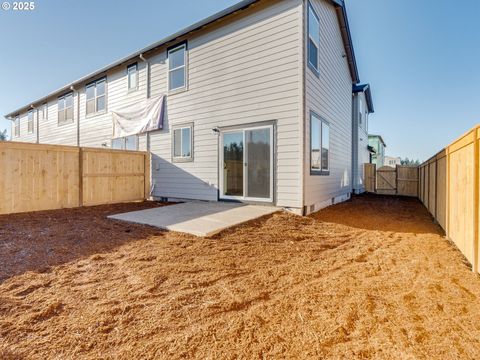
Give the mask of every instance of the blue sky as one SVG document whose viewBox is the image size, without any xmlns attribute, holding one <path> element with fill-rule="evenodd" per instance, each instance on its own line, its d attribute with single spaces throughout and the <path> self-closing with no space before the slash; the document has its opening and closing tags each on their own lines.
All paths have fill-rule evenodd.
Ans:
<svg viewBox="0 0 480 360">
<path fill-rule="evenodd" d="M 415 0 L 346 0 L 361 81 L 371 83 L 376 113 L 370 118 L 370 132 L 381 134 L 387 143 L 387 154 L 424 160 L 480 121 L 480 65 L 480 28 L 478 24 L 480 0 L 464 0 L 458 7 L 450 0 L 421 1 Z M 5 114 L 82 76 L 164 37 L 236 2 L 235 0 L 208 0 L 142 1 L 108 0 L 58 1 L 36 0 L 36 10 L 29 12 L 0 11 L 0 67 L 3 71 L 0 92 L 0 115 Z M 0 130 L 10 124 L 1 119 Z"/>
</svg>

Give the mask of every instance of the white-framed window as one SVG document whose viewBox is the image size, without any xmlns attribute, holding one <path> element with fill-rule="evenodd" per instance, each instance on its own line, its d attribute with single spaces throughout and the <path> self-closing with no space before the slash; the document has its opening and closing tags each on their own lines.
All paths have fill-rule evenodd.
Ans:
<svg viewBox="0 0 480 360">
<path fill-rule="evenodd" d="M 69 93 L 58 98 L 58 125 L 62 125 L 68 123 L 70 123 L 74 121 L 73 114 L 73 93 Z"/>
<path fill-rule="evenodd" d="M 133 91 L 138 89 L 138 65 L 139 64 L 135 63 L 130 65 L 127 68 L 128 91 Z"/>
<path fill-rule="evenodd" d="M 187 44 L 185 43 L 177 47 L 168 50 L 168 90 L 171 91 L 186 89 L 187 85 Z"/>
<path fill-rule="evenodd" d="M 328 123 L 312 112 L 310 116 L 310 121 L 311 151 L 311 175 L 329 175 L 330 166 L 329 168 L 330 148 L 330 127 Z"/>
<path fill-rule="evenodd" d="M 320 25 L 319 18 L 315 11 L 309 2 L 308 9 L 308 65 L 314 72 L 318 74 L 319 70 L 319 56 L 320 34 Z"/>
<path fill-rule="evenodd" d="M 172 133 L 172 155 L 173 161 L 182 162 L 193 161 L 193 124 L 188 124 L 190 125 L 185 125 L 174 127 Z"/>
<path fill-rule="evenodd" d="M 89 115 L 106 111 L 106 77 L 91 83 L 86 86 L 86 115 Z"/>
<path fill-rule="evenodd" d="M 14 126 L 14 133 L 15 137 L 20 137 L 20 118 L 18 115 L 15 117 Z"/>
<path fill-rule="evenodd" d="M 139 147 L 138 135 L 132 135 L 126 137 L 116 138 L 111 140 L 111 148 L 113 149 L 128 150 L 137 151 Z"/>
<path fill-rule="evenodd" d="M 34 132 L 34 111 L 33 109 L 28 111 L 28 123 L 27 121 L 28 127 L 28 133 L 31 134 Z"/>
</svg>

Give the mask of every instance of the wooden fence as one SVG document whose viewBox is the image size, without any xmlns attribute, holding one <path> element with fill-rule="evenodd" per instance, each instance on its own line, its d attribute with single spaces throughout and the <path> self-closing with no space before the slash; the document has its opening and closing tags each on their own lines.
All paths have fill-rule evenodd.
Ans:
<svg viewBox="0 0 480 360">
<path fill-rule="evenodd" d="M 438 153 L 420 166 L 420 176 L 419 197 L 435 219 L 445 231 L 448 238 L 452 240 L 472 265 L 474 271 L 478 272 L 479 248 L 479 176 L 479 158 L 480 126 L 477 126 Z"/>
<path fill-rule="evenodd" d="M 418 195 L 419 171 L 419 167 L 405 166 L 397 165 L 395 168 L 386 166 L 382 167 L 377 170 L 375 164 L 365 164 L 364 167 L 365 180 L 364 178 L 365 188 L 367 192 L 375 193 L 385 195 L 393 195 L 417 197 Z"/>
<path fill-rule="evenodd" d="M 10 142 L 0 142 L 0 214 L 4 214 L 77 207 L 142 200 L 148 197 L 150 189 L 150 158 L 147 152 L 126 151 L 90 148 Z"/>
</svg>

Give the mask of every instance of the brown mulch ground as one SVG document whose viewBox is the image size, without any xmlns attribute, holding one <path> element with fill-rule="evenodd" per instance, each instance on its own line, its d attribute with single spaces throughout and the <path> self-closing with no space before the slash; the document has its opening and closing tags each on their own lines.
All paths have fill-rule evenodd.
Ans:
<svg viewBox="0 0 480 360">
<path fill-rule="evenodd" d="M 154 206 L 159 204 L 129 204 L 0 217 L 0 359 L 109 359 L 190 358 L 209 359 L 345 358 L 410 359 L 475 359 L 480 357 L 480 279 L 470 271 L 459 252 L 448 243 L 417 200 L 363 196 L 305 218 L 280 213 L 231 229 L 208 240 L 105 219 L 107 214 Z"/>
</svg>

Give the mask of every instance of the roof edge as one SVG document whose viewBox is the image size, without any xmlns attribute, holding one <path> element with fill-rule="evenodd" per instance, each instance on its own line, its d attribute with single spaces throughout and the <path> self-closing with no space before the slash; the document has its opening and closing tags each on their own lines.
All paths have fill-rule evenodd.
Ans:
<svg viewBox="0 0 480 360">
<path fill-rule="evenodd" d="M 50 93 L 45 96 L 35 100 L 3 116 L 9 120 L 13 120 L 14 116 L 35 105 L 40 104 L 53 97 L 63 92 L 68 91 L 80 84 L 90 80 L 122 64 L 132 60 L 147 52 L 151 51 L 190 33 L 237 12 L 243 10 L 260 1 L 261 0 L 243 0 L 235 4 L 202 20 L 137 51 L 74 81 Z M 332 4 L 336 7 L 345 49 L 347 53 L 348 62 L 353 84 L 359 84 L 359 76 L 347 14 L 344 0 L 330 0 Z"/>
<path fill-rule="evenodd" d="M 210 16 L 183 29 L 156 42 L 116 61 L 74 81 L 52 92 L 45 96 L 35 100 L 26 105 L 19 108 L 3 116 L 7 119 L 14 120 L 11 118 L 35 104 L 39 104 L 58 94 L 69 90 L 76 85 L 83 83 L 113 68 L 136 58 L 141 55 L 160 47 L 179 38 L 204 27 L 225 17 L 247 8 L 261 0 L 243 0 L 235 4 Z"/>
</svg>

